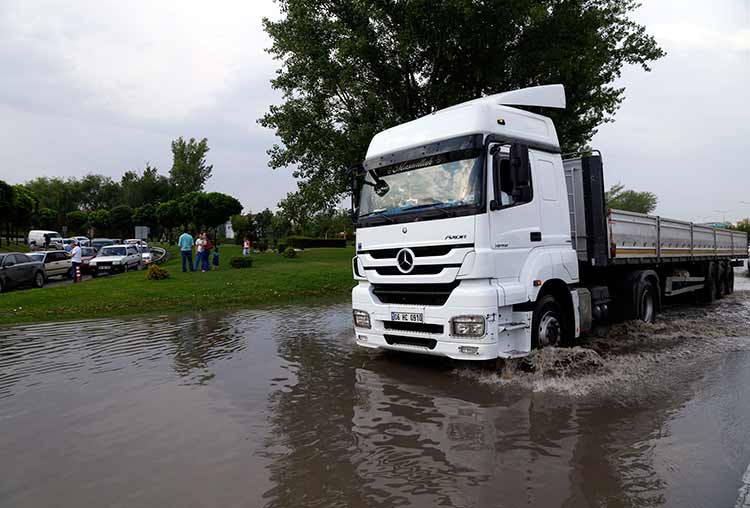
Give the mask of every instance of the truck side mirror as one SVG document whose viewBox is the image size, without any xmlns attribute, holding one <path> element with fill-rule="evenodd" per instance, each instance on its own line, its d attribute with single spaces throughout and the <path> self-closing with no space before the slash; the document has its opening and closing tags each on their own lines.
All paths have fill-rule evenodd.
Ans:
<svg viewBox="0 0 750 508">
<path fill-rule="evenodd" d="M 357 164 L 347 168 L 348 177 L 350 182 L 351 200 L 350 216 L 352 221 L 355 222 L 358 214 L 359 202 L 360 179 L 362 176 L 364 169 L 363 164 Z"/>
<path fill-rule="evenodd" d="M 512 143 L 510 150 L 510 172 L 514 188 L 525 186 L 528 186 L 530 179 L 530 167 L 528 146 L 520 143 Z"/>
</svg>

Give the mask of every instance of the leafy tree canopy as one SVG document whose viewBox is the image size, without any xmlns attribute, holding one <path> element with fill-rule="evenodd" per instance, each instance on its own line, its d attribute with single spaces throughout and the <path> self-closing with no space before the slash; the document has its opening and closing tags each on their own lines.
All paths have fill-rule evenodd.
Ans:
<svg viewBox="0 0 750 508">
<path fill-rule="evenodd" d="M 370 139 L 376 132 L 457 103 L 493 93 L 542 84 L 563 83 L 566 88 L 568 108 L 564 111 L 544 112 L 554 118 L 562 146 L 567 152 L 580 148 L 590 140 L 598 125 L 611 121 L 624 96 L 624 88 L 612 85 L 626 64 L 636 64 L 649 71 L 648 63 L 665 55 L 645 29 L 628 17 L 637 6 L 636 0 L 498 0 L 483 2 L 472 0 L 448 0 L 437 2 L 426 0 L 278 0 L 283 16 L 279 21 L 264 19 L 264 25 L 273 42 L 270 51 L 282 65 L 271 85 L 283 93 L 283 104 L 273 106 L 258 122 L 276 131 L 282 142 L 269 150 L 271 168 L 294 166 L 303 200 L 313 211 L 332 207 L 348 189 L 344 168 L 363 159 Z"/>
<path fill-rule="evenodd" d="M 612 186 L 605 194 L 605 203 L 608 208 L 618 209 L 646 214 L 653 212 L 656 208 L 658 202 L 658 198 L 654 193 L 645 191 L 641 192 L 630 190 L 625 190 L 623 185 L 618 183 Z"/>
<path fill-rule="evenodd" d="M 57 211 L 50 208 L 42 208 L 38 210 L 36 216 L 36 220 L 34 221 L 40 229 L 52 230 L 56 229 L 58 225 L 57 223 L 58 215 Z"/>
<path fill-rule="evenodd" d="M 175 197 L 181 196 L 188 193 L 203 190 L 205 183 L 211 175 L 213 166 L 206 163 L 206 155 L 209 149 L 206 137 L 198 142 L 192 137 L 187 142 L 181 137 L 176 140 L 172 141 L 173 165 L 169 173 L 171 181 L 175 191 Z"/>
</svg>

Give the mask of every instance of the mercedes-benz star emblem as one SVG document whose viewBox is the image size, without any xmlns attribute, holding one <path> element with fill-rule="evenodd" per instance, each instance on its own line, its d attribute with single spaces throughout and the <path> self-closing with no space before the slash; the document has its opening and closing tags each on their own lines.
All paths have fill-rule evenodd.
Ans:
<svg viewBox="0 0 750 508">
<path fill-rule="evenodd" d="M 398 269 L 403 273 L 407 273 L 411 272 L 414 266 L 414 254 L 409 248 L 405 248 L 400 250 L 397 254 L 396 258 L 397 264 Z"/>
<path fill-rule="evenodd" d="M 408 230 L 407 231 L 407 227 L 403 227 L 402 229 L 402 233 L 405 234 L 406 234 Z"/>
</svg>

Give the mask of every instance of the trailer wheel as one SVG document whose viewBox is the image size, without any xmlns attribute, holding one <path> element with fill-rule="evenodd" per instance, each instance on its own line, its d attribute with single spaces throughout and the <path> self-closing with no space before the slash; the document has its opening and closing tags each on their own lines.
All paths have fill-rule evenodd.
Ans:
<svg viewBox="0 0 750 508">
<path fill-rule="evenodd" d="M 709 304 L 714 302 L 716 297 L 717 288 L 716 267 L 714 262 L 709 262 L 706 266 L 704 288 L 702 292 L 702 302 Z"/>
<path fill-rule="evenodd" d="M 725 263 L 720 261 L 716 263 L 716 299 L 722 299 L 725 295 L 726 281 L 727 271 L 727 267 Z"/>
<path fill-rule="evenodd" d="M 733 294 L 734 290 L 734 282 L 735 276 L 734 269 L 730 264 L 726 279 L 726 294 Z"/>
<path fill-rule="evenodd" d="M 549 346 L 559 346 L 566 342 L 570 335 L 569 330 L 568 321 L 565 319 L 563 309 L 554 296 L 548 294 L 539 299 L 536 304 L 532 319 L 532 335 L 531 340 L 533 349 L 537 349 Z"/>
<path fill-rule="evenodd" d="M 654 323 L 656 319 L 658 297 L 657 292 L 658 290 L 650 279 L 641 279 L 639 286 L 637 295 L 636 314 L 637 319 L 645 322 Z"/>
</svg>

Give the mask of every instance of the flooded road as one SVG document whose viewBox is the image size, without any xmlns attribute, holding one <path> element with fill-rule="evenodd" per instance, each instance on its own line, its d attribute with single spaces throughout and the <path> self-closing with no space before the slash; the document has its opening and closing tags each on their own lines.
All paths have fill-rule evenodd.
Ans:
<svg viewBox="0 0 750 508">
<path fill-rule="evenodd" d="M 750 283 L 738 278 L 738 292 L 710 307 L 671 306 L 656 325 L 630 324 L 614 326 L 607 337 L 590 337 L 581 348 L 546 351 L 527 361 L 494 368 L 364 351 L 353 346 L 348 303 L 134 320 L 123 319 L 21 326 L 0 329 L 0 507 L 88 506 L 413 507 L 628 507 L 633 506 L 750 507 Z"/>
</svg>

